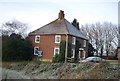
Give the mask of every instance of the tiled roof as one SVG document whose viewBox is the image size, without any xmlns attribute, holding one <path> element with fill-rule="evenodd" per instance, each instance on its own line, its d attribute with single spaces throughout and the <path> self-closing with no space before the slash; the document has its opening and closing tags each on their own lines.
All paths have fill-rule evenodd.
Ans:
<svg viewBox="0 0 120 81">
<path fill-rule="evenodd" d="M 62 19 L 57 19 L 50 23 L 34 31 L 28 34 L 31 35 L 44 35 L 57 34 L 67 34 L 71 35 L 85 39 L 89 40 L 88 39 L 85 35 L 84 35 L 75 27 L 69 22 L 64 18 Z"/>
</svg>

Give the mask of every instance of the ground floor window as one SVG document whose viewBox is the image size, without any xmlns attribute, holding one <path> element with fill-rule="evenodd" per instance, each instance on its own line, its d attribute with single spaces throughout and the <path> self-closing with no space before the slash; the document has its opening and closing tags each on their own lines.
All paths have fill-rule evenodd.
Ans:
<svg viewBox="0 0 120 81">
<path fill-rule="evenodd" d="M 75 56 L 75 51 L 76 50 L 72 49 L 71 54 L 71 58 L 74 58 Z"/>
<path fill-rule="evenodd" d="M 81 51 L 79 51 L 79 58 L 81 58 Z"/>
<path fill-rule="evenodd" d="M 38 55 L 39 47 L 34 47 L 34 55 Z"/>
<path fill-rule="evenodd" d="M 86 53 L 87 52 L 83 51 L 83 59 L 85 59 L 86 55 Z"/>
<path fill-rule="evenodd" d="M 59 50 L 60 52 L 59 48 L 54 48 L 54 55 L 59 54 Z"/>
</svg>

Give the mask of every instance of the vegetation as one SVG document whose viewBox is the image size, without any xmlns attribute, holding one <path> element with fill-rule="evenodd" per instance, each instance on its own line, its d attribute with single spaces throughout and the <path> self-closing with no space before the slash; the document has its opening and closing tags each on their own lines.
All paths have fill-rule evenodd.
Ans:
<svg viewBox="0 0 120 81">
<path fill-rule="evenodd" d="M 27 33 L 28 25 L 19 21 L 15 20 L 10 20 L 12 21 L 9 21 L 4 24 L 0 27 L 0 30 L 2 33 L 1 37 L 2 35 L 2 60 L 5 61 L 27 61 L 32 59 L 33 51 L 32 43 L 30 42 L 27 36 Z"/>
<path fill-rule="evenodd" d="M 108 57 L 111 53 L 111 55 L 115 55 L 116 54 L 112 52 L 115 51 L 117 47 L 118 43 L 119 33 L 118 28 L 116 24 L 112 24 L 111 22 L 104 22 L 102 23 L 98 22 L 93 24 L 88 24 L 81 26 L 80 31 L 84 34 L 89 38 L 89 43 L 91 43 L 94 47 L 96 50 L 96 54 L 102 56 L 103 56 L 103 52 L 104 54 L 105 52 Z"/>
<path fill-rule="evenodd" d="M 60 43 L 60 54 L 65 55 L 66 47 L 66 41 L 64 40 L 63 39 Z"/>
<path fill-rule="evenodd" d="M 79 22 L 77 22 L 77 19 L 74 19 L 72 23 L 73 27 L 74 26 L 79 30 L 80 30 L 79 27 Z"/>
<path fill-rule="evenodd" d="M 65 61 L 65 57 L 66 45 L 66 41 L 64 40 L 63 39 L 60 43 L 60 54 L 56 54 L 54 58 L 53 57 L 53 62 L 64 62 Z"/>
<path fill-rule="evenodd" d="M 32 52 L 33 54 L 32 48 L 33 50 L 31 42 L 27 39 L 29 38 L 23 39 L 22 39 L 21 35 L 19 35 L 14 33 L 9 36 L 2 36 L 2 42 L 3 40 L 2 44 L 3 48 L 2 53 L 2 60 L 5 61 L 18 61 L 31 60 L 32 58 Z"/>
<path fill-rule="evenodd" d="M 2 70 L 3 74 L 3 79 L 13 79 L 11 78 L 15 79 L 18 78 L 16 73 L 19 72 L 19 76 L 26 76 L 28 77 L 23 77 L 20 79 L 96 79 L 96 81 L 100 79 L 106 79 L 105 81 L 108 79 L 108 80 L 109 81 L 109 79 L 112 79 L 112 81 L 116 81 L 120 78 L 119 73 L 120 65 L 112 64 L 106 63 L 108 62 L 96 63 L 89 62 L 87 63 L 42 63 L 42 64 L 21 62 L 3 62 L 3 66 Z M 16 71 L 13 73 L 10 71 L 9 73 L 9 70 Z M 117 63 L 119 62 L 117 61 L 116 61 Z M 7 74 L 7 78 L 6 76 Z"/>
<path fill-rule="evenodd" d="M 9 21 L 4 24 L 0 27 L 0 31 L 2 32 L 2 50 L 3 48 L 2 53 L 2 60 L 5 61 L 24 61 L 28 60 L 27 61 L 32 59 L 33 51 L 32 44 L 26 36 L 27 36 L 27 31 L 28 25 L 19 21 L 15 20 L 10 20 L 12 21 Z"/>
<path fill-rule="evenodd" d="M 89 43 L 88 48 L 88 57 L 93 56 L 94 56 L 95 49 L 94 48 L 91 43 Z"/>
<path fill-rule="evenodd" d="M 64 62 L 64 60 L 62 54 L 56 54 L 55 57 L 54 57 L 52 62 Z"/>
<path fill-rule="evenodd" d="M 7 35 L 9 36 L 14 33 L 21 35 L 24 39 L 27 35 L 28 25 L 28 24 L 20 22 L 20 21 L 14 19 L 12 20 L 11 20 L 7 22 L 0 27 L 0 30 L 2 35 Z"/>
</svg>

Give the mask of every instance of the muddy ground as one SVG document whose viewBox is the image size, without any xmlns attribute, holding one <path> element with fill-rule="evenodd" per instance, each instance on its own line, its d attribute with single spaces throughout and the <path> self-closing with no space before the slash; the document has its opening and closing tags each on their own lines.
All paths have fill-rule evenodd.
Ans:
<svg viewBox="0 0 120 81">
<path fill-rule="evenodd" d="M 44 63 L 40 64 L 32 63 L 23 63 L 25 62 L 17 63 L 5 63 L 7 62 L 3 63 L 2 68 L 2 78 L 5 79 L 120 79 L 120 74 L 119 76 L 120 70 L 120 65 L 118 64 L 101 63 Z"/>
</svg>

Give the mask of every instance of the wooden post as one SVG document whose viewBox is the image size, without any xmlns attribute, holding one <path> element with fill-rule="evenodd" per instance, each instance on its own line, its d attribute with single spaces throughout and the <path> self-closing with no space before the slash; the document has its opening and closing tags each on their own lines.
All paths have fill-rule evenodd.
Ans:
<svg viewBox="0 0 120 81">
<path fill-rule="evenodd" d="M 65 63 L 67 63 L 67 59 L 68 49 L 68 35 L 66 33 L 66 46 L 65 57 Z"/>
</svg>

